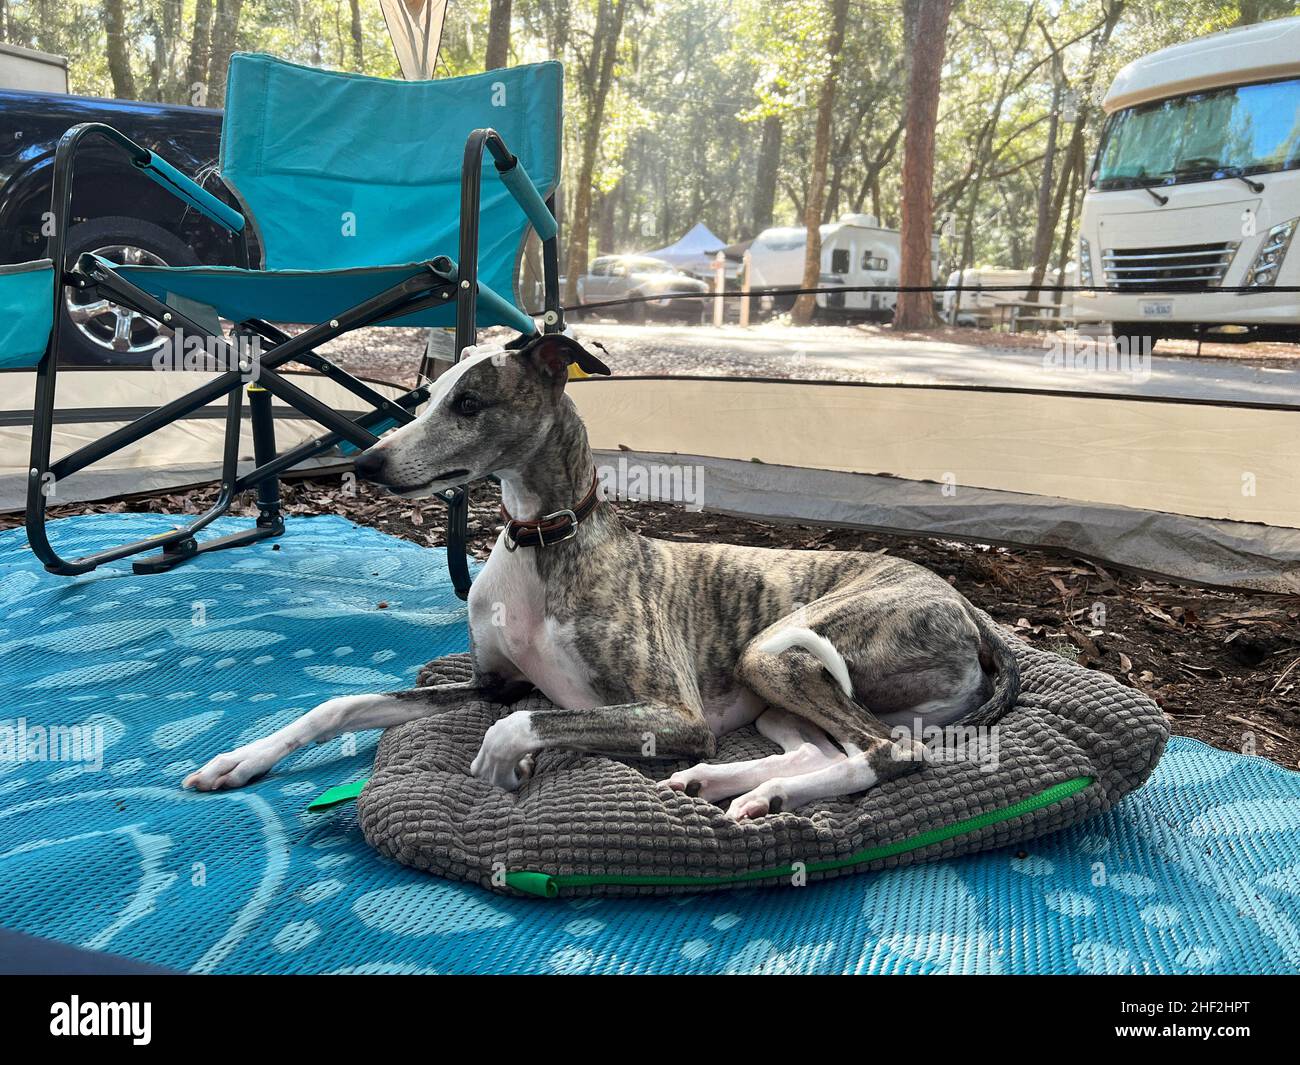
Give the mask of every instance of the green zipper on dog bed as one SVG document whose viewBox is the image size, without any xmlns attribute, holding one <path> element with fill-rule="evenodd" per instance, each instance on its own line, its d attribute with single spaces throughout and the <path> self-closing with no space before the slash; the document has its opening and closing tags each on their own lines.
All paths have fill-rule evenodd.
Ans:
<svg viewBox="0 0 1300 1065">
<path fill-rule="evenodd" d="M 810 873 L 841 869 L 918 849 L 1040 810 L 1081 792 L 1096 780 L 1092 776 L 1081 776 L 1055 784 L 1010 806 L 978 815 L 898 841 L 862 850 L 842 859 L 807 863 L 805 871 Z M 794 875 L 794 869 L 790 866 L 726 876 L 640 876 L 554 875 L 536 871 L 515 871 L 505 873 L 506 886 L 524 893 L 545 898 L 556 898 L 563 888 L 608 885 L 635 886 L 672 886 L 725 885 Z"/>
</svg>

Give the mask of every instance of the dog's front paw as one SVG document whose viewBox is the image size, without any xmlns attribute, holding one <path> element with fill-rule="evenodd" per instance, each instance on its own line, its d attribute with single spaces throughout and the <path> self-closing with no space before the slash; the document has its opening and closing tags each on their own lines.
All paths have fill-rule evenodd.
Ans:
<svg viewBox="0 0 1300 1065">
<path fill-rule="evenodd" d="M 524 710 L 507 715 L 496 722 L 487 731 L 479 751 L 471 763 L 470 770 L 472 775 L 504 790 L 515 791 L 533 770 L 533 753 L 537 748 L 536 737 L 531 728 L 530 714 Z"/>
<path fill-rule="evenodd" d="M 214 757 L 198 770 L 187 776 L 181 785 L 185 788 L 201 791 L 213 791 L 240 787 L 263 775 L 271 769 L 278 759 L 276 749 L 262 740 Z"/>
</svg>

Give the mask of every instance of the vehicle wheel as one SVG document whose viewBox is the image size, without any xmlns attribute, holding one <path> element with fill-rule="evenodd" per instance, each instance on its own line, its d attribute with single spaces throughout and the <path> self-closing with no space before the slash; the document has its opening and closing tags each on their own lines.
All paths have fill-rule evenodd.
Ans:
<svg viewBox="0 0 1300 1065">
<path fill-rule="evenodd" d="M 61 328 L 60 363 L 64 365 L 147 365 L 169 335 L 157 321 L 101 299 L 90 298 L 65 285 L 64 318 Z M 67 262 L 74 262 L 79 255 L 90 251 L 118 264 L 183 266 L 198 265 L 198 259 L 183 241 L 158 225 L 138 219 L 114 216 L 92 220 L 73 227 L 68 233 Z"/>
</svg>

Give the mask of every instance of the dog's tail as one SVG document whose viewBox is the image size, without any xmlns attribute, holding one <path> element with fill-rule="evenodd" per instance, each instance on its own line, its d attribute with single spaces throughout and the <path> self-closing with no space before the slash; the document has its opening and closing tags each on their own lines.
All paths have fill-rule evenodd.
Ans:
<svg viewBox="0 0 1300 1065">
<path fill-rule="evenodd" d="M 799 647 L 809 652 L 821 662 L 849 699 L 854 699 L 852 686 L 846 662 L 829 640 L 807 627 L 793 626 L 780 630 L 759 645 L 758 650 L 775 655 L 793 647 Z"/>
<path fill-rule="evenodd" d="M 982 611 L 973 608 L 971 615 L 979 632 L 980 642 L 979 653 L 980 663 L 985 672 L 992 674 L 993 690 L 989 698 L 979 707 L 964 719 L 961 723 L 976 725 L 991 724 L 999 719 L 1014 706 L 1020 690 L 1020 674 L 1017 660 L 1009 642 L 1009 637 Z"/>
</svg>

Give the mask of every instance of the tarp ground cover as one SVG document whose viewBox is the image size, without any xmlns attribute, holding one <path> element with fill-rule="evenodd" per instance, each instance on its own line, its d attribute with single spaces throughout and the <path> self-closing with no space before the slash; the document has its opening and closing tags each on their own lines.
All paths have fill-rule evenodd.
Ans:
<svg viewBox="0 0 1300 1065">
<path fill-rule="evenodd" d="M 973 856 L 841 878 L 795 890 L 748 889 L 665 899 L 513 899 L 402 867 L 366 846 L 352 805 L 310 815 L 304 805 L 327 787 L 369 774 L 378 735 L 369 732 L 298 752 L 267 778 L 239 792 L 199 796 L 179 790 L 179 777 L 212 754 L 273 728 L 331 695 L 405 685 L 428 659 L 465 648 L 464 613 L 447 585 L 442 555 L 333 518 L 293 519 L 280 540 L 203 557 L 167 574 L 135 578 L 124 563 L 73 580 L 44 574 L 19 531 L 0 534 L 0 673 L 11 698 L 0 725 L 97 723 L 105 730 L 103 766 L 0 761 L 0 925 L 185 970 L 208 972 L 716 972 L 1300 972 L 1300 774 L 1175 737 L 1148 784 L 1104 814 L 1041 840 Z M 106 515 L 56 522 L 57 544 L 67 553 L 164 530 L 175 523 L 156 515 Z M 213 536 L 247 524 L 223 518 Z"/>
</svg>

